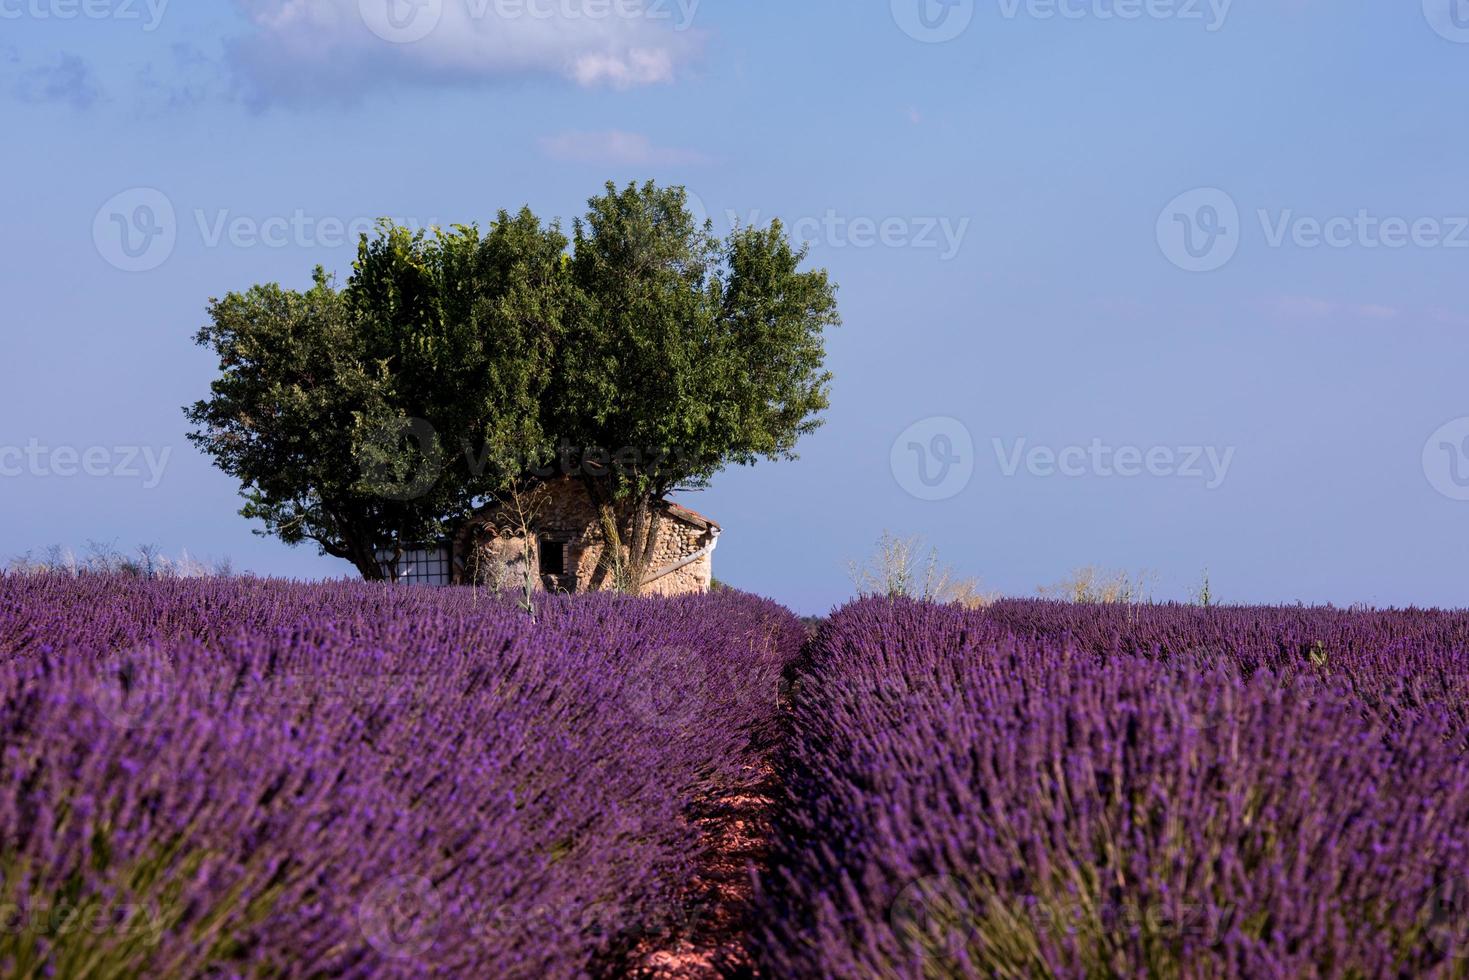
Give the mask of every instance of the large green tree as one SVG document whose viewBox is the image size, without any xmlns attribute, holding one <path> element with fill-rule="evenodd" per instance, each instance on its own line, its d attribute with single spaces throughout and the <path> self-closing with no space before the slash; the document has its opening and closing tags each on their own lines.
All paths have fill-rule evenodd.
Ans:
<svg viewBox="0 0 1469 980">
<path fill-rule="evenodd" d="M 802 271 L 805 252 L 792 246 L 781 226 L 737 230 L 721 241 L 692 218 L 683 189 L 648 185 L 606 188 L 575 226 L 573 242 L 526 210 L 500 216 L 485 232 L 464 225 L 425 236 L 384 222 L 375 238 L 364 237 L 350 278 L 341 290 L 318 268 L 312 288 L 301 293 L 263 285 L 213 301 L 197 340 L 217 353 L 220 371 L 208 398 L 187 409 L 194 442 L 240 483 L 247 515 L 290 544 L 313 540 L 324 553 L 350 560 L 367 579 L 395 577 L 400 543 L 441 538 L 477 504 L 527 484 L 567 474 L 581 480 L 598 507 L 607 541 L 601 574 L 626 590 L 640 586 L 655 546 L 653 504 L 672 489 L 702 487 L 724 466 L 792 456 L 798 438 L 816 427 L 827 401 L 823 330 L 838 323 L 834 288 L 824 271 Z"/>
<path fill-rule="evenodd" d="M 608 465 L 581 465 L 579 472 L 600 511 L 606 548 L 603 570 L 625 588 L 636 588 L 646 573 L 655 545 L 652 504 L 671 489 L 703 487 L 723 466 L 793 456 L 797 438 L 817 427 L 828 402 L 829 374 L 824 371 L 824 328 L 839 323 L 834 290 L 825 271 L 800 271 L 806 253 L 793 247 L 778 222 L 766 229 L 737 229 L 723 241 L 695 223 L 683 188 L 630 185 L 620 190 L 609 182 L 605 194 L 591 200 L 588 216 L 576 224 L 571 268 L 576 300 L 569 310 L 548 406 L 546 427 L 560 440 L 587 453 L 611 457 Z"/>
<path fill-rule="evenodd" d="M 348 560 L 369 580 L 397 577 L 401 543 L 439 539 L 480 500 L 502 489 L 551 445 L 540 426 L 540 394 L 545 388 L 569 290 L 563 254 L 567 239 L 526 212 L 501 215 L 485 234 L 463 226 L 429 236 L 384 224 L 374 239 L 363 238 L 350 280 L 339 291 L 319 268 L 312 288 L 302 293 L 263 285 L 210 302 L 208 323 L 195 338 L 218 355 L 220 372 L 208 397 L 187 409 L 193 442 L 239 483 L 246 503 L 241 512 L 287 543 L 315 542 L 323 553 Z"/>
</svg>

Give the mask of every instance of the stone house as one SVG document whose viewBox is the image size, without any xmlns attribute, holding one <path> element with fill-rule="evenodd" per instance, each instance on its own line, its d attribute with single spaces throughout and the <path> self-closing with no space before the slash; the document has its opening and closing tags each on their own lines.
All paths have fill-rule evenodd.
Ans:
<svg viewBox="0 0 1469 980">
<path fill-rule="evenodd" d="M 480 509 L 463 524 L 452 540 L 438 547 L 410 549 L 400 570 L 400 580 L 411 583 L 468 585 L 477 582 L 492 588 L 517 587 L 524 579 L 528 543 L 536 587 L 548 591 L 581 592 L 593 589 L 604 541 L 594 504 L 581 481 L 564 478 L 541 485 L 525 515 L 531 533 L 529 543 L 522 529 L 521 515 L 510 505 L 496 503 Z M 644 584 L 644 594 L 665 596 L 706 592 L 712 587 L 712 558 L 721 530 L 713 520 L 671 501 L 661 500 L 654 504 L 655 549 Z M 599 586 L 610 589 L 610 581 Z"/>
</svg>

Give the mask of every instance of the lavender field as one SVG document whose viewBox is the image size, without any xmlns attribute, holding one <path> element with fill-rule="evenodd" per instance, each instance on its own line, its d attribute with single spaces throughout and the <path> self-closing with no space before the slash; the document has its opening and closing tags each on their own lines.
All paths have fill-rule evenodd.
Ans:
<svg viewBox="0 0 1469 980">
<path fill-rule="evenodd" d="M 838 611 L 812 634 L 776 603 L 733 592 L 662 601 L 595 596 L 544 598 L 536 619 L 486 592 L 236 580 L 145 582 L 119 577 L 0 576 L 0 971 L 9 976 L 346 976 L 547 977 L 681 975 L 676 956 L 651 969 L 648 954 L 697 929 L 713 838 L 703 804 L 773 779 L 763 843 L 745 868 L 754 900 L 722 955 L 682 970 L 774 977 L 1350 977 L 1469 976 L 1469 774 L 1465 660 L 1469 615 L 1443 613 L 1002 602 L 982 610 L 869 598 Z"/>
<path fill-rule="evenodd" d="M 0 972 L 7 976 L 373 976 L 557 977 L 617 973 L 620 959 L 647 939 L 680 928 L 698 840 L 684 814 L 695 797 L 742 778 L 754 747 L 770 735 L 781 672 L 798 653 L 803 633 L 792 615 L 770 603 L 738 595 L 655 602 L 600 597 L 545 601 L 536 626 L 515 608 L 469 592 L 235 582 L 145 583 L 115 578 L 0 577 L 0 811 L 5 929 L 0 935 Z"/>
<path fill-rule="evenodd" d="M 819 633 L 800 679 L 781 765 L 787 792 L 761 897 L 756 955 L 770 976 L 1362 977 L 1464 976 L 1469 969 L 1469 760 L 1465 756 L 1467 616 L 1428 612 L 1352 613 L 1331 610 L 1099 606 L 1007 601 L 982 612 L 869 599 L 840 611 Z"/>
</svg>

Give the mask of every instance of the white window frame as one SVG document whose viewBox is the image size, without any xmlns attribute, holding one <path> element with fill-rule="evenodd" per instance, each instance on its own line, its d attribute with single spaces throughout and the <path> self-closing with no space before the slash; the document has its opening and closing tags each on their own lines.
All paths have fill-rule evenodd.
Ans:
<svg viewBox="0 0 1469 980">
<path fill-rule="evenodd" d="M 403 546 L 403 555 L 398 564 L 398 584 L 441 587 L 452 585 L 452 558 L 447 544 L 430 545 L 412 544 Z M 395 552 L 390 549 L 380 549 L 376 554 L 386 575 Z"/>
</svg>

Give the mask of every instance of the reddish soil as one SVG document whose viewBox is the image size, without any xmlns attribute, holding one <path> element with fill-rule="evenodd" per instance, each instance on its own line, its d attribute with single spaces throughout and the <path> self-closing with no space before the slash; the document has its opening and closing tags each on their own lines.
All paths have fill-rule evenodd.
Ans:
<svg viewBox="0 0 1469 980">
<path fill-rule="evenodd" d="M 699 911 L 684 934 L 673 937 L 664 945 L 641 954 L 632 975 L 651 980 L 680 980 L 752 975 L 743 941 L 752 919 L 753 871 L 766 860 L 776 776 L 767 762 L 748 768 L 747 786 L 712 799 L 700 808 L 696 821 L 704 837 L 705 856 L 688 904 Z"/>
</svg>

